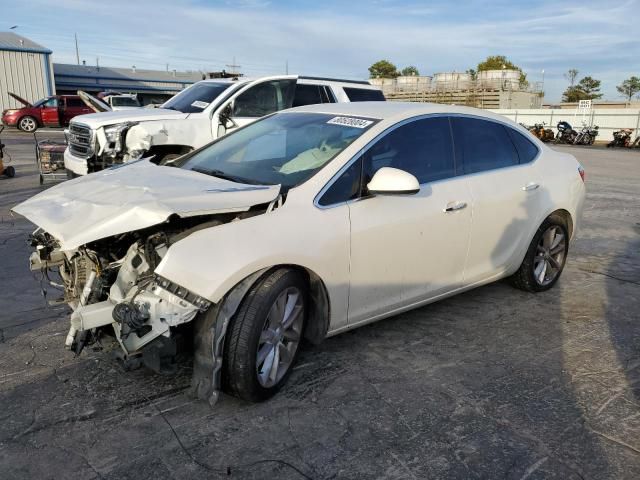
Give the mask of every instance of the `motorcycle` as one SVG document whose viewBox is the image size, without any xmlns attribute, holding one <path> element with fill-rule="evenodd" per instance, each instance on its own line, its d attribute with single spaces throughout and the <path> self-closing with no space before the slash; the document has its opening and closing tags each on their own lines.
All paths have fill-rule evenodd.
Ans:
<svg viewBox="0 0 640 480">
<path fill-rule="evenodd" d="M 554 141 L 555 136 L 552 130 L 548 128 L 544 128 L 546 124 L 544 122 L 540 123 L 536 123 L 533 127 L 529 127 L 528 130 L 534 135 L 542 141 L 545 142 Z"/>
<path fill-rule="evenodd" d="M 586 126 L 586 124 L 583 124 L 583 128 L 577 135 L 574 140 L 574 145 L 593 145 L 594 142 L 599 132 L 599 126 Z"/>
<path fill-rule="evenodd" d="M 607 144 L 607 148 L 620 147 L 633 147 L 631 144 L 631 135 L 634 129 L 621 129 L 621 130 L 613 132 L 613 140 Z"/>
<path fill-rule="evenodd" d="M 576 138 L 578 134 L 567 121 L 560 121 L 557 125 L 558 132 L 556 136 L 554 141 L 558 144 L 574 144 Z"/>
</svg>

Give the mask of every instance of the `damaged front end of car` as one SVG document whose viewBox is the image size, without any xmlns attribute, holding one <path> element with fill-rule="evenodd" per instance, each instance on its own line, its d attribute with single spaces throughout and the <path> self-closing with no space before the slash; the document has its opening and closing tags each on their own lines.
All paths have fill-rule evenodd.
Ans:
<svg viewBox="0 0 640 480">
<path fill-rule="evenodd" d="M 31 270 L 42 273 L 43 279 L 62 292 L 52 303 L 67 303 L 72 311 L 65 346 L 78 355 L 88 345 L 106 346 L 110 337 L 121 359 L 133 366 L 141 362 L 156 371 L 171 371 L 175 369 L 176 354 L 183 348 L 188 354 L 193 320 L 201 313 L 214 308 L 213 300 L 202 295 L 207 287 L 194 278 L 185 286 L 166 275 L 160 275 L 162 265 L 181 261 L 171 256 L 172 246 L 195 233 L 270 212 L 283 203 L 279 186 L 241 184 L 183 169 L 157 166 L 147 161 L 138 161 L 121 168 L 97 173 L 50 188 L 11 209 L 39 226 L 29 238 L 34 250 L 29 260 Z M 206 266 L 206 252 L 199 252 L 203 260 Z"/>
<path fill-rule="evenodd" d="M 218 225 L 229 219 L 185 219 L 174 218 L 161 226 L 99 240 L 70 251 L 62 251 L 56 239 L 40 229 L 31 234 L 30 242 L 35 249 L 30 258 L 30 269 L 41 272 L 51 285 L 62 290 L 62 297 L 56 301 L 67 303 L 72 309 L 69 331 L 64 346 L 77 354 L 106 335 L 113 337 L 120 346 L 123 360 L 141 355 L 145 365 L 157 371 L 167 368 L 159 357 L 163 351 L 176 350 L 174 334 L 178 327 L 192 321 L 198 313 L 210 309 L 210 301 L 154 273 L 156 267 L 172 244 L 195 230 Z M 156 348 L 144 349 L 154 341 Z"/>
</svg>

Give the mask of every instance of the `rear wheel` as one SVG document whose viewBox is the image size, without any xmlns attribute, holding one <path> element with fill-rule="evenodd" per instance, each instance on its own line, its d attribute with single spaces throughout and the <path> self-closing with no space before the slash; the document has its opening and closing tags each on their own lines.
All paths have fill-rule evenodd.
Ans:
<svg viewBox="0 0 640 480">
<path fill-rule="evenodd" d="M 37 130 L 38 126 L 37 122 L 34 117 L 28 116 L 26 116 L 21 118 L 18 124 L 18 128 L 26 132 L 31 133 Z"/>
<path fill-rule="evenodd" d="M 4 175 L 10 178 L 13 178 L 15 175 L 15 170 L 13 166 L 9 166 L 5 168 Z"/>
<path fill-rule="evenodd" d="M 282 268 L 273 271 L 261 278 L 251 289 L 243 301 L 227 333 L 225 344 L 223 382 L 228 392 L 243 399 L 256 402 L 264 400 L 274 395 L 285 382 L 296 360 L 304 326 L 307 304 L 307 281 L 301 273 L 292 269 Z"/>
<path fill-rule="evenodd" d="M 569 238 L 567 228 L 564 221 L 560 218 L 551 216 L 539 227 L 530 245 L 523 261 L 519 269 L 512 277 L 513 285 L 523 290 L 533 292 L 539 292 L 548 290 L 557 282 L 563 270 L 566 260 Z"/>
</svg>

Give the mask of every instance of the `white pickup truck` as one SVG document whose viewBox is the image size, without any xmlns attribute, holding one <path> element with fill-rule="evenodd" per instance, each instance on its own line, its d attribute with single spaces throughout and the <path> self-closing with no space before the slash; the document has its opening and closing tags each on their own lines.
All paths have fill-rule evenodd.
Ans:
<svg viewBox="0 0 640 480">
<path fill-rule="evenodd" d="M 201 147 L 237 128 L 277 111 L 292 107 L 312 104 L 363 101 L 385 101 L 382 91 L 365 81 L 354 81 L 287 75 L 260 78 L 256 80 L 244 79 L 214 79 L 197 82 L 170 99 L 159 108 L 104 112 L 79 116 L 71 121 L 67 133 L 69 144 L 64 154 L 65 167 L 69 177 L 79 176 L 142 157 L 153 157 L 156 162 L 169 160 Z"/>
</svg>

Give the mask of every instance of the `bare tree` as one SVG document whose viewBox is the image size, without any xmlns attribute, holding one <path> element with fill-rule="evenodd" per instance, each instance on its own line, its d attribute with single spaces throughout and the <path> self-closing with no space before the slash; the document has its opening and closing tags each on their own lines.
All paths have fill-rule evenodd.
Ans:
<svg viewBox="0 0 640 480">
<path fill-rule="evenodd" d="M 564 78 L 568 81 L 569 81 L 570 87 L 573 87 L 575 83 L 575 79 L 577 78 L 578 73 L 579 73 L 577 69 L 570 69 L 564 74 Z"/>
</svg>

